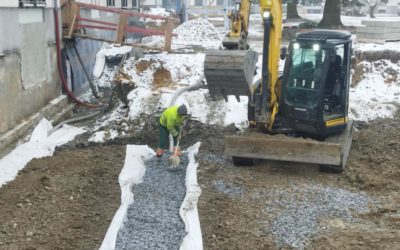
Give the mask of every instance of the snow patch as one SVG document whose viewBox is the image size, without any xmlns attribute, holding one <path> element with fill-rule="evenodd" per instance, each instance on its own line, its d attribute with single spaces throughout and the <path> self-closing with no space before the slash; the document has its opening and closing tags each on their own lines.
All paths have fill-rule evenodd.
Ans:
<svg viewBox="0 0 400 250">
<path fill-rule="evenodd" d="M 0 187 L 8 182 L 13 180 L 17 176 L 18 172 L 24 168 L 27 163 L 33 159 L 49 156 L 52 156 L 56 147 L 66 143 L 74 139 L 78 135 L 86 131 L 84 129 L 66 125 L 55 131 L 52 134 L 48 135 L 49 131 L 51 131 L 53 127 L 49 121 L 43 118 L 35 128 L 32 133 L 29 141 L 19 146 L 0 160 Z"/>
<path fill-rule="evenodd" d="M 119 134 L 117 130 L 112 130 L 108 131 L 98 131 L 93 134 L 88 140 L 90 142 L 94 142 L 99 143 L 104 142 L 106 141 L 115 139 Z"/>
<path fill-rule="evenodd" d="M 164 9 L 166 8 L 150 8 L 150 10 L 148 11 L 144 11 L 145 14 L 158 15 L 158 16 L 169 17 L 170 15 L 171 14 Z"/>
<path fill-rule="evenodd" d="M 132 186 L 136 184 L 141 183 L 145 172 L 145 161 L 149 159 L 155 155 L 154 151 L 146 145 L 127 145 L 125 160 L 124 166 L 119 176 L 119 182 L 121 189 L 121 205 L 114 216 L 112 221 L 103 240 L 100 250 L 111 250 L 115 249 L 116 240 L 118 232 L 122 224 L 127 211 L 129 205 L 133 203 L 134 199 L 132 191 Z"/>
<path fill-rule="evenodd" d="M 366 43 L 356 43 L 354 46 L 354 50 L 361 51 L 382 51 L 389 50 L 398 51 L 400 47 L 400 42 L 387 42 L 384 44 Z"/>
<path fill-rule="evenodd" d="M 103 45 L 96 55 L 96 58 L 93 70 L 93 75 L 94 77 L 99 78 L 101 75 L 103 71 L 105 64 L 105 58 L 109 56 L 112 57 L 112 56 L 121 55 L 128 53 L 132 50 L 132 47 L 128 46 L 118 46 L 111 44 L 103 43 Z"/>
<path fill-rule="evenodd" d="M 400 83 L 385 83 L 384 77 L 379 72 L 373 72 L 367 74 L 365 79 L 360 82 L 356 87 L 350 89 L 350 105 L 349 115 L 352 119 L 364 121 L 369 121 L 378 118 L 389 118 L 393 117 L 397 109 L 396 105 L 400 104 Z"/>
<path fill-rule="evenodd" d="M 172 48 L 177 49 L 184 48 L 188 46 L 199 46 L 205 48 L 218 48 L 221 44 L 221 38 L 218 31 L 213 24 L 205 19 L 199 18 L 188 21 L 184 23 L 179 26 L 172 32 L 178 36 L 172 38 Z M 143 39 L 142 42 L 150 46 L 154 46 L 163 47 L 165 39 L 163 36 L 151 36 Z"/>
</svg>

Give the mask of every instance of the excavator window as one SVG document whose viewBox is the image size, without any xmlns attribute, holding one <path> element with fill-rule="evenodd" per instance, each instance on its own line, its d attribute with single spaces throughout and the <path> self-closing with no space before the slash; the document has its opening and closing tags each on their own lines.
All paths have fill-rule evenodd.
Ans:
<svg viewBox="0 0 400 250">
<path fill-rule="evenodd" d="M 335 55 L 332 60 L 329 66 L 327 78 L 324 93 L 323 104 L 324 116 L 324 120 L 328 120 L 337 117 L 342 117 L 344 114 L 344 110 L 345 106 L 344 103 L 346 86 L 345 85 L 345 76 L 343 72 L 347 62 L 344 60 L 345 54 L 346 49 L 344 44 L 340 44 L 335 46 Z"/>
<path fill-rule="evenodd" d="M 321 69 L 324 63 L 326 55 L 326 49 L 320 49 L 316 46 L 308 46 L 306 47 L 302 47 L 294 48 L 291 58 L 290 57 L 291 63 L 287 85 L 287 101 L 293 105 L 304 107 L 312 107 L 318 104 L 318 99 L 320 88 Z"/>
</svg>

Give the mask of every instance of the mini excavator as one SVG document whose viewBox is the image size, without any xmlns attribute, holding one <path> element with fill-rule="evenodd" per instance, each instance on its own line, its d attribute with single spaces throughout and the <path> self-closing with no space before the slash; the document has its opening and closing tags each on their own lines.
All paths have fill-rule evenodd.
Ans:
<svg viewBox="0 0 400 250">
<path fill-rule="evenodd" d="M 230 16 L 231 29 L 223 41 L 224 49 L 206 51 L 204 71 L 209 91 L 212 96 L 221 95 L 227 100 L 227 96 L 234 95 L 239 101 L 241 96 L 248 96 L 248 118 L 250 125 L 249 129 L 239 135 L 225 137 L 225 153 L 231 156 L 235 165 L 249 165 L 256 159 L 262 159 L 320 164 L 320 170 L 339 173 L 343 171 L 349 154 L 352 140 L 353 122 L 348 119 L 350 64 L 352 49 L 352 40 L 349 32 L 329 30 L 314 30 L 298 34 L 285 50 L 281 48 L 282 30 L 282 4 L 280 0 L 259 0 L 264 29 L 263 38 L 262 71 L 261 80 L 253 82 L 258 58 L 257 53 L 249 48 L 247 40 L 251 0 L 236 1 L 236 9 Z M 279 59 L 286 59 L 283 74 L 278 75 Z"/>
</svg>

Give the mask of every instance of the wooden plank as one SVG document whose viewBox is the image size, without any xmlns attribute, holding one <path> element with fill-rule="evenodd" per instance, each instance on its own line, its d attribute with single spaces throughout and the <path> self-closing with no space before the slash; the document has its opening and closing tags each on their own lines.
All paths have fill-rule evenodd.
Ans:
<svg viewBox="0 0 400 250">
<path fill-rule="evenodd" d="M 125 28 L 127 24 L 128 15 L 127 14 L 123 12 L 124 13 L 121 13 L 119 17 L 119 21 L 116 38 L 115 39 L 115 43 L 118 44 L 122 44 L 124 38 L 125 32 Z"/>
<path fill-rule="evenodd" d="M 74 14 L 72 21 L 69 25 L 69 29 L 67 37 L 68 39 L 72 38 L 73 33 L 74 33 L 76 19 L 77 17 L 75 12 L 75 16 Z"/>
<path fill-rule="evenodd" d="M 292 138 L 282 135 L 275 136 L 262 134 L 263 133 L 253 133 L 252 135 L 247 134 L 240 136 L 231 136 L 225 137 L 225 153 L 232 156 L 259 159 L 263 159 L 283 161 L 297 162 L 334 165 L 339 166 L 341 163 L 341 154 L 342 148 L 340 144 L 335 143 L 321 142 L 309 139 Z"/>
<path fill-rule="evenodd" d="M 173 25 L 173 21 L 172 19 L 168 19 L 165 31 L 165 38 L 164 51 L 170 52 L 171 51 L 172 35 Z"/>
</svg>

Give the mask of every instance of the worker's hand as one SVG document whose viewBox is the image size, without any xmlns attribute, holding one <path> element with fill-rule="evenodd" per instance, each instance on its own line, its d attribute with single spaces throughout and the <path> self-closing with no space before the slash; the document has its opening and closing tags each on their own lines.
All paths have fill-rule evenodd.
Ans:
<svg viewBox="0 0 400 250">
<path fill-rule="evenodd" d="M 180 157 L 181 155 L 181 151 L 180 147 L 174 147 L 173 152 L 175 153 L 172 155 Z"/>
</svg>

